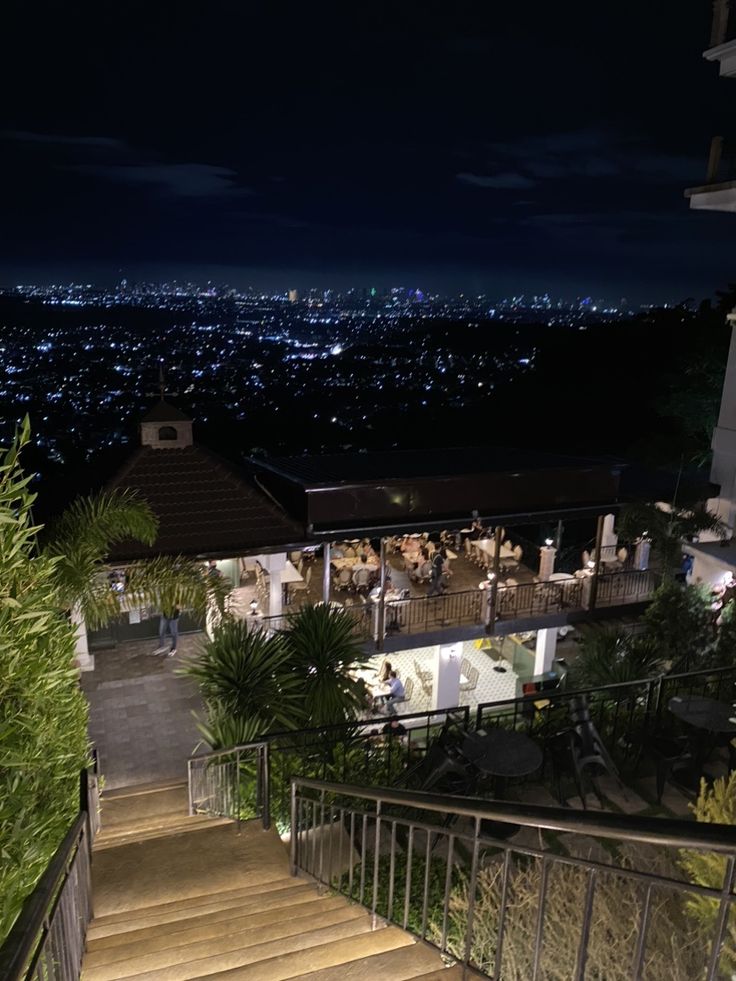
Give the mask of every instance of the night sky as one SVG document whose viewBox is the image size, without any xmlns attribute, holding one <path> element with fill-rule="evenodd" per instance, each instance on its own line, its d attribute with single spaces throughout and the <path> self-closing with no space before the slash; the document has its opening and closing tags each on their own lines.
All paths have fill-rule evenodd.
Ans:
<svg viewBox="0 0 736 981">
<path fill-rule="evenodd" d="M 411 285 L 448 291 L 583 293 L 642 301 L 706 296 L 736 277 L 734 216 L 689 212 L 683 188 L 703 183 L 710 138 L 729 126 L 736 89 L 700 56 L 708 44 L 711 1 L 586 3 L 515 2 L 269 3 L 11 3 L 3 12 L 0 283 L 185 278 L 271 288 Z"/>
</svg>

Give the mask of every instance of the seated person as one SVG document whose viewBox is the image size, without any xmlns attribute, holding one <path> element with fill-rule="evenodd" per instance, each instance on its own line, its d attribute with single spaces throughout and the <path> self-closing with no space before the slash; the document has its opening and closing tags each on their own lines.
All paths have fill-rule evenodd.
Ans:
<svg viewBox="0 0 736 981">
<path fill-rule="evenodd" d="M 389 675 L 388 686 L 389 691 L 385 702 L 388 713 L 392 715 L 396 714 L 395 704 L 399 702 L 405 701 L 405 691 L 403 683 L 398 677 L 396 671 L 392 670 Z"/>
<path fill-rule="evenodd" d="M 367 558 L 364 553 L 360 558 L 359 562 L 355 565 L 352 574 L 352 580 L 357 589 L 367 589 L 370 583 L 371 576 L 371 572 L 367 564 Z"/>
<path fill-rule="evenodd" d="M 344 554 L 343 549 L 338 545 L 333 547 L 330 551 L 330 555 L 331 559 L 334 558 L 343 558 Z"/>
<path fill-rule="evenodd" d="M 406 735 L 407 730 L 403 724 L 398 719 L 394 717 L 383 726 L 383 733 L 392 737 L 400 737 Z"/>
</svg>

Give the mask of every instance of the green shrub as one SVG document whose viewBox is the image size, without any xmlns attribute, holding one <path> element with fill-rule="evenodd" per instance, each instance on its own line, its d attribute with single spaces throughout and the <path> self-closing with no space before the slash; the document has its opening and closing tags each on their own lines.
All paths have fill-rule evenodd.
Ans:
<svg viewBox="0 0 736 981">
<path fill-rule="evenodd" d="M 30 477 L 24 477 L 17 457 L 30 436 L 27 421 L 9 450 L 0 455 L 0 942 L 5 937 L 26 899 L 78 812 L 79 771 L 88 762 L 87 703 L 77 684 L 77 675 L 74 665 L 75 631 L 68 619 L 59 612 L 55 558 L 38 553 L 31 509 L 35 496 L 29 489 Z"/>
</svg>

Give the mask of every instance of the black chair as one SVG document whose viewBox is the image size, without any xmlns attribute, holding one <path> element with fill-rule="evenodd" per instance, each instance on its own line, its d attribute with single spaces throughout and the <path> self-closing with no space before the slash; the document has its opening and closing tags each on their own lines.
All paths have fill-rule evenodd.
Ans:
<svg viewBox="0 0 736 981">
<path fill-rule="evenodd" d="M 645 749 L 655 764 L 657 803 L 661 805 L 665 782 L 670 779 L 679 770 L 688 768 L 693 761 L 686 737 L 677 737 L 665 734 L 655 734 L 646 741 Z"/>
</svg>

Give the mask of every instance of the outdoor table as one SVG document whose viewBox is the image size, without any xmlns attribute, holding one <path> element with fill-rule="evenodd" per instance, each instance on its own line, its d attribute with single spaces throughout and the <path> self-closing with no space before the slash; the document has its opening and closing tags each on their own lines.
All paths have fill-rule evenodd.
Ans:
<svg viewBox="0 0 736 981">
<path fill-rule="evenodd" d="M 543 754 L 539 746 L 523 733 L 506 729 L 496 728 L 483 733 L 469 733 L 462 742 L 461 753 L 483 774 L 493 777 L 494 796 L 498 799 L 504 799 L 508 777 L 525 776 L 535 771 L 543 764 Z M 515 833 L 518 829 L 516 825 L 484 820 L 481 825 L 484 833 L 497 838 L 505 838 Z"/>
<path fill-rule="evenodd" d="M 491 776 L 504 778 L 529 775 L 541 766 L 543 755 L 539 746 L 524 734 L 516 731 L 499 728 L 495 728 L 483 733 L 470 733 L 463 741 L 461 750 L 464 756 L 483 773 Z"/>
<path fill-rule="evenodd" d="M 736 733 L 736 709 L 733 705 L 703 696 L 689 695 L 691 696 L 675 696 L 668 702 L 668 709 L 677 717 L 695 730 L 692 734 L 693 755 L 694 759 L 692 769 L 683 772 L 685 778 L 682 783 L 697 792 L 706 758 L 718 735 Z"/>
<path fill-rule="evenodd" d="M 296 583 L 304 583 L 304 579 L 290 560 L 287 560 L 284 567 L 281 571 L 281 579 L 284 601 L 287 605 L 290 601 L 289 586 Z"/>
</svg>

